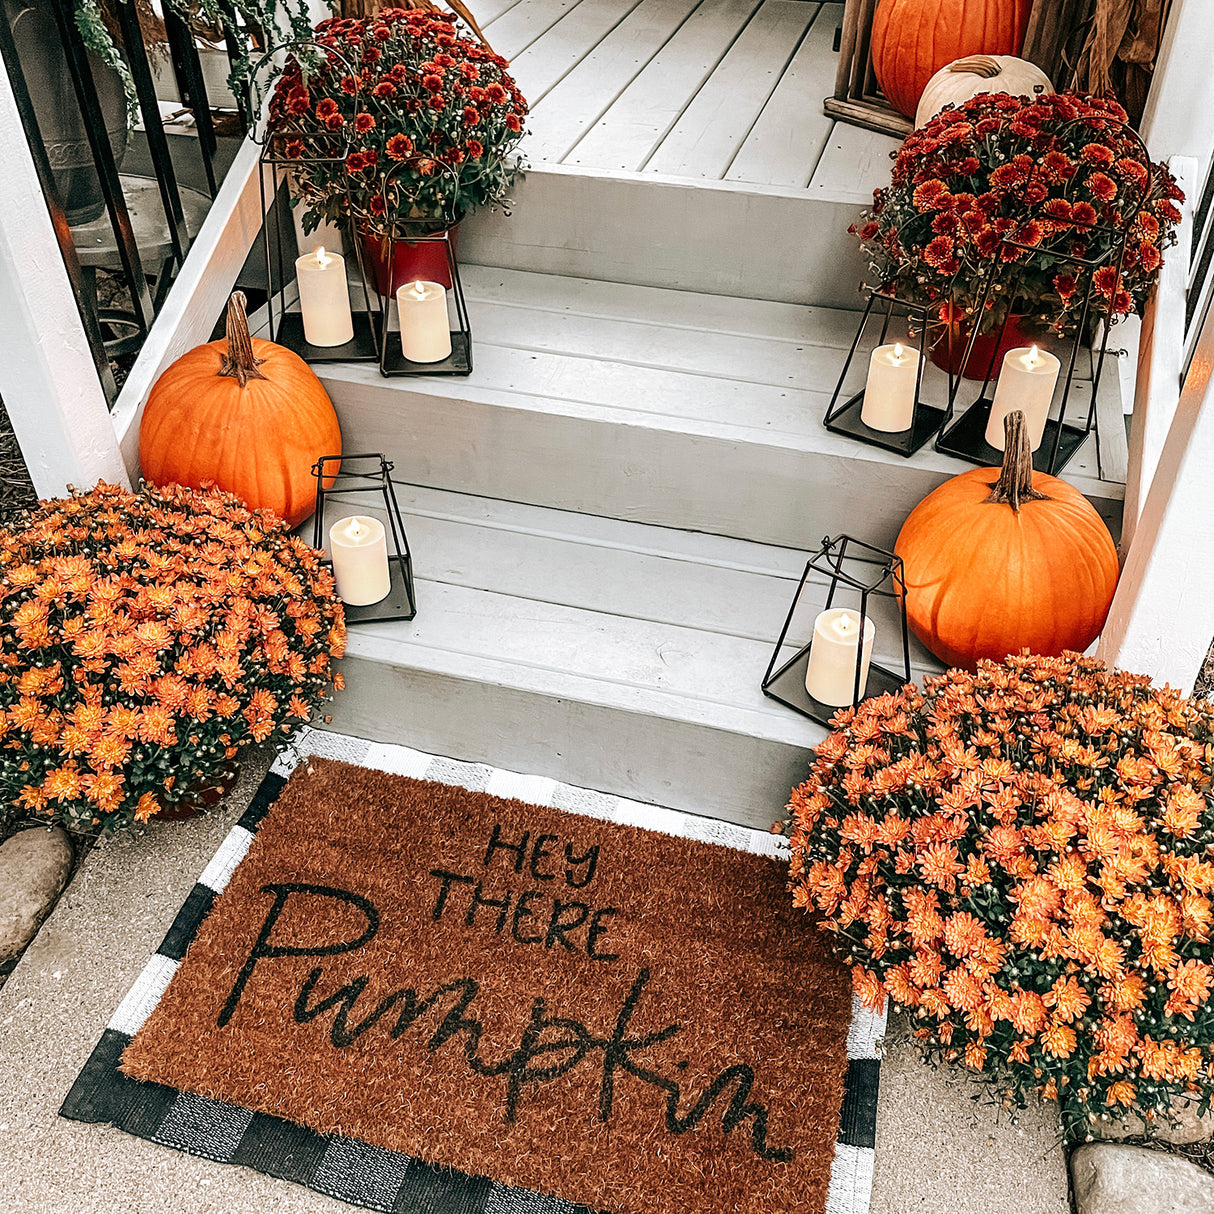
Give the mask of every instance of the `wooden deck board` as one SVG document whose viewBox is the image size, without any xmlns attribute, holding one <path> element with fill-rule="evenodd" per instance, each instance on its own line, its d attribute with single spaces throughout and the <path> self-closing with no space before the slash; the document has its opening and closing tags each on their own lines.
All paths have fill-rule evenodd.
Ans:
<svg viewBox="0 0 1214 1214">
<path fill-rule="evenodd" d="M 696 0 L 644 0 L 542 99 L 533 111 L 529 123 L 532 133 L 524 144 L 524 151 L 532 160 L 559 163 L 589 127 L 593 125 L 669 40 L 696 7 Z"/>
<path fill-rule="evenodd" d="M 578 4 L 564 15 L 545 35 L 512 60 L 511 72 L 533 108 L 606 37 L 632 12 L 640 0 L 581 0 Z"/>
<path fill-rule="evenodd" d="M 823 4 L 814 18 L 814 22 L 725 176 L 726 180 L 791 187 L 806 187 L 810 181 L 834 122 L 823 112 L 822 99 L 833 91 L 836 61 L 832 51 L 834 35 L 843 12 L 842 4 Z"/>
<path fill-rule="evenodd" d="M 569 164 L 639 172 L 719 64 L 723 56 L 758 7 L 761 0 L 702 0 L 697 9 L 565 158 Z"/>
<path fill-rule="evenodd" d="M 817 9 L 803 0 L 765 0 L 708 80 L 704 83 L 660 147 L 644 166 L 647 171 L 671 175 L 722 179 L 790 63 Z"/>
<path fill-rule="evenodd" d="M 497 53 L 513 61 L 551 29 L 577 4 L 577 0 L 520 0 L 484 29 L 486 36 Z"/>
<path fill-rule="evenodd" d="M 861 205 L 871 205 L 874 187 L 888 184 L 892 167 L 891 152 L 896 152 L 902 143 L 895 138 L 837 121 L 831 130 L 809 185 L 809 195 L 837 201 L 849 200 Z"/>
</svg>

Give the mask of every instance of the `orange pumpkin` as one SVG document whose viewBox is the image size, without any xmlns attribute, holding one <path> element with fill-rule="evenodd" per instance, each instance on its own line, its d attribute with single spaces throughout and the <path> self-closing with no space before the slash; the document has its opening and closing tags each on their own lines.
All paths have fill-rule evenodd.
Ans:
<svg viewBox="0 0 1214 1214">
<path fill-rule="evenodd" d="M 914 116 L 920 96 L 931 77 L 949 62 L 970 55 L 1019 55 L 1023 42 L 1033 0 L 880 0 L 872 22 L 871 45 L 872 68 L 889 104 L 908 117 Z"/>
<path fill-rule="evenodd" d="M 316 483 L 311 470 L 318 457 L 341 453 L 341 434 L 333 406 L 321 383 L 301 358 L 281 345 L 249 336 L 243 292 L 234 292 L 227 306 L 226 339 L 196 347 L 179 358 L 159 377 L 149 396 L 140 425 L 140 460 L 144 477 L 155 485 L 178 483 L 192 488 L 210 480 L 255 508 L 269 508 L 295 528 L 314 511 Z"/>
<path fill-rule="evenodd" d="M 1106 525 L 1092 506 L 1075 488 L 1057 478 L 1034 471 L 1022 413 L 1014 412 L 1005 421 L 1005 457 L 1002 469 L 977 468 L 950 479 L 925 498 L 907 518 L 894 547 L 905 565 L 907 618 L 912 630 L 932 653 L 950 665 L 973 669 L 980 658 L 999 660 L 1024 648 L 1051 657 L 1067 649 L 1082 651 L 1095 639 L 1104 625 L 1119 574 L 1117 552 Z"/>
</svg>

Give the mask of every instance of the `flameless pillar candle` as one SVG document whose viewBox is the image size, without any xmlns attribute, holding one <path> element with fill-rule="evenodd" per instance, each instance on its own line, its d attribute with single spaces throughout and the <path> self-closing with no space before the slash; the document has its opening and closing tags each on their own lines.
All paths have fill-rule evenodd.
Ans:
<svg viewBox="0 0 1214 1214">
<path fill-rule="evenodd" d="M 890 433 L 904 431 L 912 426 L 916 387 L 920 359 L 917 351 L 907 349 L 900 343 L 876 347 L 872 352 L 861 413 L 861 421 L 872 429 Z"/>
<path fill-rule="evenodd" d="M 417 363 L 429 363 L 441 361 L 449 356 L 452 350 L 446 300 L 446 291 L 442 285 L 434 282 L 417 281 L 403 286 L 397 291 L 402 349 L 405 358 Z"/>
<path fill-rule="evenodd" d="M 821 703 L 834 707 L 851 706 L 855 684 L 857 650 L 860 642 L 860 613 L 837 608 L 820 612 L 816 618 L 805 680 L 806 689 L 810 696 Z M 876 627 L 871 618 L 865 618 L 860 668 L 859 696 L 864 697 Z"/>
<path fill-rule="evenodd" d="M 1041 444 L 1060 367 L 1058 357 L 1035 346 L 1010 349 L 1004 358 L 985 434 L 986 443 L 1000 450 L 1004 449 L 1004 418 L 1007 413 L 1017 410 L 1024 411 L 1026 430 L 1031 450 L 1036 451 Z"/>
<path fill-rule="evenodd" d="M 338 254 L 328 253 L 321 245 L 314 253 L 299 257 L 295 262 L 305 340 L 311 345 L 321 347 L 339 346 L 353 340 L 353 329 L 344 258 Z"/>
<path fill-rule="evenodd" d="M 388 561 L 385 528 L 377 519 L 366 516 L 349 516 L 334 523 L 329 532 L 329 546 L 338 597 L 351 606 L 367 605 L 381 601 L 391 590 L 391 577 Z"/>
</svg>

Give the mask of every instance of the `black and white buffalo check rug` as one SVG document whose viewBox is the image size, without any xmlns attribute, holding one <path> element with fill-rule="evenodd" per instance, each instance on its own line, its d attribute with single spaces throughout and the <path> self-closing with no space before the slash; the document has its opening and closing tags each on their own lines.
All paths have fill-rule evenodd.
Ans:
<svg viewBox="0 0 1214 1214">
<path fill-rule="evenodd" d="M 561 784 L 548 778 L 523 775 L 321 731 L 305 730 L 291 750 L 280 755 L 244 814 L 201 875 L 159 947 L 121 1003 L 61 1107 L 60 1115 L 81 1122 L 108 1123 L 146 1140 L 219 1162 L 241 1164 L 366 1209 L 417 1214 L 592 1214 L 584 1206 L 459 1173 L 345 1137 L 323 1135 L 288 1121 L 154 1083 L 128 1079 L 117 1070 L 123 1051 L 155 1007 L 201 925 L 248 850 L 257 830 L 295 766 L 313 756 L 337 759 L 378 770 L 435 781 L 759 854 L 778 855 L 784 840 L 770 834 Z M 886 1021 L 853 1003 L 845 1092 L 825 1214 L 868 1214 L 873 1174 L 880 1043 Z"/>
</svg>

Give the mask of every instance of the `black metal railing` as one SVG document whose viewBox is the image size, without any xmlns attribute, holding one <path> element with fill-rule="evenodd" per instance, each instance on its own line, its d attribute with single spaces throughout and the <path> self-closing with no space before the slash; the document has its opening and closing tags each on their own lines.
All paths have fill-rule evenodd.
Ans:
<svg viewBox="0 0 1214 1214">
<path fill-rule="evenodd" d="M 144 341 L 223 175 L 223 165 L 195 37 L 188 24 L 165 6 L 165 50 L 154 52 L 170 66 L 183 109 L 193 115 L 195 134 L 184 139 L 166 132 L 149 52 L 135 0 L 109 0 L 109 33 L 130 77 L 125 82 L 85 43 L 73 0 L 0 0 L 0 49 L 100 379 L 111 405 L 127 367 Z M 122 173 L 122 149 L 130 139 L 137 113 L 138 172 Z M 126 109 L 127 140 L 115 135 L 115 87 Z M 228 62 L 236 48 L 228 36 Z"/>
</svg>

